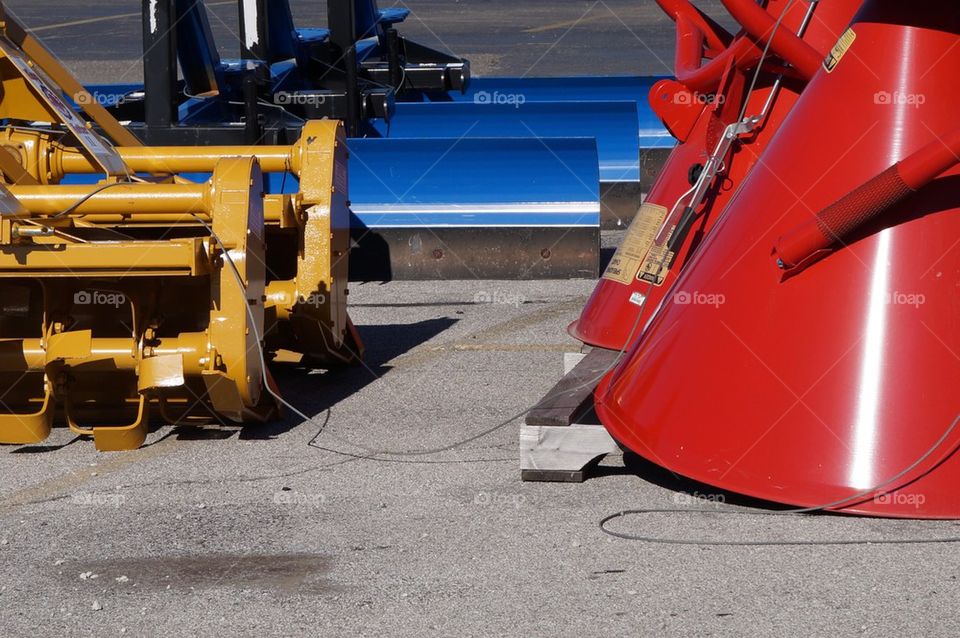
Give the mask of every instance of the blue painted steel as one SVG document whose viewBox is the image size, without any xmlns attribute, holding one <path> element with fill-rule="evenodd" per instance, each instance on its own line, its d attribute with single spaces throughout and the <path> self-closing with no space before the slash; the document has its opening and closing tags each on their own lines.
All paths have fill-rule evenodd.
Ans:
<svg viewBox="0 0 960 638">
<path fill-rule="evenodd" d="M 505 97 L 506 103 L 402 103 L 396 105 L 396 116 L 388 123 L 377 121 L 372 124 L 381 136 L 393 138 L 536 137 L 594 137 L 597 141 L 601 182 L 638 182 L 640 178 L 639 157 L 640 134 L 636 102 L 588 102 L 584 103 L 550 102 L 521 103 L 519 99 L 509 103 L 510 97 Z M 674 140 L 653 136 L 644 138 L 644 144 L 669 148 Z"/>
<path fill-rule="evenodd" d="M 372 227 L 421 226 L 598 226 L 599 222 L 599 193 L 597 153 L 594 140 L 586 138 L 542 139 L 356 139 L 350 140 L 350 181 L 352 208 L 365 226 Z"/>
<path fill-rule="evenodd" d="M 600 222 L 598 164 L 595 140 L 591 138 L 527 138 L 497 139 L 466 138 L 456 139 L 350 139 L 350 188 L 353 226 L 357 228 L 423 227 L 598 227 Z M 268 174 L 266 180 L 268 193 L 296 193 L 299 189 L 298 179 L 290 174 Z M 71 174 L 62 183 L 87 184 L 96 182 L 101 176 Z M 206 182 L 210 174 L 183 174 L 184 179 Z"/>
<path fill-rule="evenodd" d="M 403 22 L 411 13 L 410 9 L 397 7 L 390 7 L 380 10 L 379 11 L 379 18 L 381 23 L 385 25 L 391 26 L 395 24 Z"/>
<path fill-rule="evenodd" d="M 650 88 L 660 77 L 611 76 L 605 77 L 535 78 L 474 78 L 465 93 L 432 94 L 398 105 L 390 122 L 370 120 L 362 139 L 351 139 L 351 194 L 357 227 L 592 226 L 599 225 L 599 182 L 639 182 L 641 149 L 673 147 L 674 143 L 646 102 Z M 303 82 L 290 58 L 300 56 L 307 40 L 327 38 L 326 29 L 292 29 L 292 15 L 270 22 L 281 34 L 290 32 L 289 44 L 271 66 L 275 92 L 298 89 Z M 380 36 L 384 27 L 407 18 L 406 10 L 378 10 L 375 0 L 355 0 L 358 36 Z M 221 100 L 193 98 L 181 104 L 179 115 L 183 124 L 206 124 L 233 120 L 236 112 Z M 143 86 L 129 84 L 89 86 L 101 103 L 112 104 Z M 294 176 L 270 175 L 267 184 L 271 192 L 295 192 L 298 186 Z M 217 61 L 218 80 L 232 87 L 238 75 L 230 60 Z M 357 42 L 359 57 L 378 51 L 379 37 L 370 37 Z M 203 29 L 191 25 L 188 36 L 205 41 L 211 40 Z"/>
<path fill-rule="evenodd" d="M 648 109 L 647 98 L 652 85 L 667 76 L 570 76 L 566 77 L 472 77 L 465 92 L 414 94 L 405 99 L 412 101 L 447 101 L 474 102 L 478 94 L 490 95 L 494 93 L 523 95 L 527 102 L 545 102 L 635 101 Z"/>
<path fill-rule="evenodd" d="M 329 29 L 323 28 L 303 28 L 299 29 L 296 29 L 296 34 L 300 42 L 307 43 L 324 42 L 329 38 L 330 34 Z"/>
<path fill-rule="evenodd" d="M 84 86 L 86 89 L 100 105 L 107 107 L 111 107 L 120 103 L 125 96 L 138 92 L 142 95 L 144 88 L 143 84 L 127 83 L 122 84 L 92 84 Z M 71 96 L 67 96 L 73 106 L 78 108 Z"/>
<path fill-rule="evenodd" d="M 376 0 L 354 0 L 355 37 L 361 39 L 378 35 L 382 28 L 387 28 L 395 24 L 403 22 L 410 15 L 410 10 L 402 7 L 394 7 L 379 9 Z"/>
<path fill-rule="evenodd" d="M 373 120 L 368 132 L 372 135 L 397 139 L 460 137 L 596 137 L 598 146 L 601 182 L 636 182 L 640 180 L 639 155 L 641 149 L 674 147 L 675 141 L 650 111 L 641 124 L 641 113 L 637 102 L 571 101 L 564 102 L 524 101 L 519 93 L 477 93 L 478 101 L 465 102 L 397 103 L 394 117 L 388 122 Z M 224 117 L 220 109 L 211 105 L 212 100 L 189 100 L 181 106 L 180 117 L 184 123 L 218 122 Z M 115 103 L 131 86 L 100 85 L 88 87 L 101 98 Z"/>
<path fill-rule="evenodd" d="M 587 77 L 582 78 L 486 78 L 471 81 L 471 92 L 466 95 L 452 94 L 450 102 L 399 103 L 389 124 L 375 122 L 376 134 L 403 138 L 456 136 L 468 131 L 470 136 L 531 136 L 523 123 L 533 126 L 532 118 L 511 111 L 513 106 L 489 104 L 495 100 L 520 100 L 511 96 L 522 95 L 524 114 L 535 104 L 551 105 L 537 108 L 548 112 L 547 134 L 552 137 L 564 135 L 597 135 L 600 148 L 603 181 L 639 181 L 638 159 L 624 171 L 626 154 L 636 158 L 643 148 L 672 148 L 676 142 L 647 104 L 646 95 L 650 87 L 659 77 L 627 77 L 619 78 Z M 639 90 L 644 97 L 635 101 L 637 122 L 635 135 L 626 122 L 622 125 L 590 119 L 598 116 L 598 109 L 625 118 L 627 110 L 613 106 L 596 106 L 620 96 L 620 103 L 629 102 L 627 95 Z M 103 104 L 117 104 L 125 94 L 144 88 L 134 84 L 88 86 Z M 181 110 L 181 121 L 215 122 L 219 120 L 218 110 L 205 108 L 193 101 Z M 572 88 L 566 101 L 557 80 L 571 80 Z M 483 109 L 465 109 L 457 105 L 479 104 Z M 554 98 L 568 106 L 552 107 Z M 631 139 L 636 139 L 636 149 L 627 149 Z M 473 123 L 486 120 L 473 129 Z M 621 136 L 618 141 L 610 136 Z"/>
<path fill-rule="evenodd" d="M 640 134 L 639 145 L 640 149 L 672 147 L 675 142 L 649 105 L 648 96 L 652 86 L 666 76 L 575 76 L 571 77 L 528 78 L 504 77 L 472 78 L 465 92 L 423 93 L 405 93 L 397 97 L 400 102 L 456 102 L 495 103 L 502 100 L 521 99 L 526 103 L 537 102 L 615 102 L 632 101 L 636 103 Z"/>
<path fill-rule="evenodd" d="M 601 182 L 638 182 L 640 178 L 639 155 L 641 149 L 674 147 L 675 141 L 660 124 L 647 121 L 641 127 L 637 104 L 632 102 L 523 102 L 514 99 L 514 103 L 459 102 L 439 103 L 397 103 L 394 117 L 388 122 L 377 120 L 371 122 L 369 134 L 394 139 L 484 137 L 596 137 L 599 156 Z M 225 116 L 214 100 L 192 99 L 180 106 L 180 118 L 183 123 L 209 123 L 221 121 Z M 130 86 L 99 85 L 87 87 L 102 100 L 114 104 L 129 90 Z M 511 96 L 496 99 L 513 100 Z"/>
<path fill-rule="evenodd" d="M 421 101 L 398 104 L 389 122 L 371 120 L 363 135 L 397 139 L 483 137 L 594 137 L 597 141 L 601 182 L 640 182 L 639 156 L 643 149 L 672 147 L 675 143 L 646 102 L 651 85 L 660 77 L 603 76 L 597 77 L 531 78 L 473 78 L 465 93 L 441 93 L 418 96 Z M 296 30 L 286 2 L 271 3 L 272 45 L 279 47 L 285 59 L 270 65 L 274 92 L 291 91 L 310 86 L 297 72 L 290 53 L 302 54 L 305 39 L 326 37 L 326 30 Z M 383 28 L 407 17 L 406 9 L 379 9 L 375 0 L 354 0 L 358 37 L 371 36 L 356 43 L 359 59 L 377 53 Z M 189 99 L 180 106 L 179 117 L 184 124 L 209 124 L 235 120 L 237 110 L 214 99 Z M 216 59 L 216 74 L 226 90 L 220 98 L 238 100 L 239 74 L 231 61 Z M 110 86 L 90 86 L 102 103 L 116 104 L 126 92 L 140 88 L 132 85 Z M 202 20 L 195 20 L 179 29 L 178 37 L 198 40 L 197 48 L 211 40 Z"/>
<path fill-rule="evenodd" d="M 197 95 L 229 90 L 224 86 L 220 57 L 213 39 L 205 7 L 202 2 L 191 0 L 176 0 L 175 4 L 178 17 L 176 22 L 177 56 L 188 93 Z"/>
</svg>

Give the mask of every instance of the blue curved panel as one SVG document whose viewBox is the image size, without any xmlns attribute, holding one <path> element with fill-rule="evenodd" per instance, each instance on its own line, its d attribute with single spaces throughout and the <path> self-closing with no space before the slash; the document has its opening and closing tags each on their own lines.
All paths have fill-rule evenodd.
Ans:
<svg viewBox="0 0 960 638">
<path fill-rule="evenodd" d="M 524 137 L 533 138 L 594 137 L 597 143 L 600 182 L 640 182 L 639 155 L 640 132 L 636 102 L 525 102 L 514 96 L 513 102 L 509 96 L 497 103 L 404 103 L 396 105 L 396 115 L 390 122 L 376 121 L 373 126 L 379 134 L 392 139 L 407 138 L 429 138 Z M 653 141 L 668 147 L 673 145 L 671 139 Z"/>
<path fill-rule="evenodd" d="M 508 139 L 350 139 L 350 184 L 352 210 L 366 227 L 432 226 L 535 226 L 594 227 L 599 224 L 599 186 L 596 145 L 592 138 L 542 139 Z"/>
<path fill-rule="evenodd" d="M 649 105 L 648 96 L 653 85 L 668 76 L 572 76 L 568 77 L 473 77 L 464 93 L 454 92 L 419 94 L 412 93 L 402 94 L 401 101 L 422 102 L 470 102 L 477 103 L 496 102 L 500 96 L 523 96 L 525 102 L 609 102 L 631 101 L 636 103 L 640 133 L 639 148 L 670 148 L 676 143 Z"/>
<path fill-rule="evenodd" d="M 653 84 L 668 76 L 570 76 L 562 77 L 472 77 L 464 93 L 454 92 L 438 94 L 430 93 L 410 96 L 412 101 L 443 101 L 474 102 L 477 94 L 510 93 L 521 93 L 530 101 L 567 101 L 578 102 L 601 101 L 633 101 L 647 108 L 648 95 Z"/>
</svg>

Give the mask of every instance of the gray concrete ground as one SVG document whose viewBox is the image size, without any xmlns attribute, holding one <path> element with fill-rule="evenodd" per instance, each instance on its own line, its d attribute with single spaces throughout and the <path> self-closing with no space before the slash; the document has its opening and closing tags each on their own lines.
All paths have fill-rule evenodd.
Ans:
<svg viewBox="0 0 960 638">
<path fill-rule="evenodd" d="M 596 528 L 600 516 L 632 507 L 714 508 L 637 460 L 609 459 L 597 477 L 583 484 L 525 484 L 518 481 L 516 422 L 442 453 L 364 458 L 366 449 L 409 452 L 445 447 L 490 428 L 537 400 L 561 374 L 562 353 L 579 348 L 563 331 L 590 293 L 592 282 L 461 282 L 354 285 L 352 313 L 369 347 L 366 367 L 337 373 L 277 372 L 283 392 L 314 420 L 291 418 L 273 426 L 202 431 L 159 429 L 137 452 L 101 454 L 60 428 L 45 445 L 0 448 L 0 625 L 6 635 L 481 636 L 788 635 L 956 635 L 956 582 L 960 561 L 952 545 L 732 548 L 641 544 L 609 538 Z M 839 518 L 787 519 L 689 514 L 634 519 L 616 527 L 664 536 L 768 540 L 927 537 L 956 533 L 957 525 Z M 512 303 L 473 303 L 480 293 Z"/>
<path fill-rule="evenodd" d="M 45 445 L 0 447 L 0 629 L 4 635 L 481 636 L 956 635 L 960 559 L 953 545 L 875 545 L 748 548 L 643 544 L 608 538 L 596 528 L 602 515 L 633 507 L 689 507 L 691 515 L 660 515 L 618 523 L 618 528 L 666 537 L 760 540 L 930 537 L 956 534 L 957 525 L 822 517 L 803 519 L 692 513 L 715 505 L 690 496 L 693 486 L 681 485 L 636 459 L 609 458 L 598 476 L 582 485 L 519 483 L 516 421 L 471 441 L 536 401 L 561 375 L 562 354 L 579 348 L 564 331 L 594 287 L 591 281 L 535 282 L 471 282 L 355 284 L 350 309 L 368 346 L 366 366 L 330 374 L 281 367 L 276 374 L 285 395 L 313 418 L 244 429 L 158 429 L 137 452 L 104 454 L 59 428 Z M 483 59 L 486 70 L 521 73 L 563 34 L 562 27 L 528 34 L 523 30 L 579 18 L 591 2 L 464 2 L 409 3 L 458 53 Z M 556 46 L 532 71 L 612 71 L 659 71 L 637 40 L 603 16 L 571 30 L 572 49 Z M 133 59 L 138 25 L 132 17 L 39 32 L 86 79 L 120 79 L 111 58 L 114 44 Z M 136 2 L 20 2 L 8 2 L 32 24 L 44 25 L 137 10 Z M 669 51 L 669 36 L 647 2 L 610 2 L 592 8 L 614 7 L 642 23 L 656 51 Z M 364 458 L 368 449 L 403 453 Z M 511 303 L 475 303 L 480 294 Z M 413 455 L 412 451 L 451 447 L 443 452 Z"/>
</svg>

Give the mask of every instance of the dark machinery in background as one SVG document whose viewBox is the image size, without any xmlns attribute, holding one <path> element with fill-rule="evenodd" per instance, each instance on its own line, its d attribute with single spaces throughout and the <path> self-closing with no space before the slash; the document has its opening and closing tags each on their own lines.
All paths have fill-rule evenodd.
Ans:
<svg viewBox="0 0 960 638">
<path fill-rule="evenodd" d="M 468 62 L 401 37 L 399 30 L 407 9 L 379 9 L 374 0 L 330 0 L 327 28 L 297 28 L 287 0 L 238 1 L 242 44 L 238 60 L 224 60 L 218 55 L 203 2 L 188 0 L 144 1 L 145 85 L 100 85 L 87 88 L 139 137 L 153 144 L 290 143 L 298 139 L 302 118 L 342 117 L 350 135 L 354 256 L 350 275 L 355 278 L 545 278 L 590 277 L 599 274 L 599 228 L 629 224 L 653 176 L 674 142 L 644 99 L 656 77 L 472 78 Z M 270 193 L 296 188 L 295 177 L 267 176 Z"/>
<path fill-rule="evenodd" d="M 405 9 L 378 9 L 375 1 L 335 0 L 328 3 L 328 28 L 296 29 L 288 1 L 260 0 L 240 2 L 240 58 L 223 61 L 214 42 L 204 3 L 196 0 L 154 0 L 143 3 L 144 86 L 131 88 L 111 109 L 145 142 L 158 145 L 181 145 L 197 143 L 279 143 L 298 136 L 301 119 L 340 118 L 351 138 L 363 133 L 366 121 L 376 118 L 390 121 L 397 95 L 409 93 L 464 91 L 470 79 L 469 63 L 400 37 L 396 27 L 410 12 Z M 178 63 L 184 79 L 178 80 Z M 245 124 L 239 131 L 236 122 Z"/>
</svg>

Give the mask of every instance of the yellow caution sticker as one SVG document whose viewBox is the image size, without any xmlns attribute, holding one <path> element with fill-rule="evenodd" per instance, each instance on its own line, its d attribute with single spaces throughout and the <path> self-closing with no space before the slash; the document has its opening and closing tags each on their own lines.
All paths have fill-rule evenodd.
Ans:
<svg viewBox="0 0 960 638">
<path fill-rule="evenodd" d="M 654 242 L 655 237 L 667 214 L 667 208 L 656 204 L 644 203 L 633 220 L 621 245 L 616 252 L 603 274 L 603 278 L 627 285 L 632 282 L 641 268 L 645 258 Z"/>
<path fill-rule="evenodd" d="M 675 256 L 673 252 L 668 250 L 666 243 L 660 247 L 655 245 L 650 248 L 641 268 L 637 275 L 637 279 L 659 286 L 663 284 Z"/>
<path fill-rule="evenodd" d="M 843 34 L 824 61 L 824 67 L 828 73 L 833 71 L 851 47 L 857 36 L 851 27 Z"/>
</svg>

